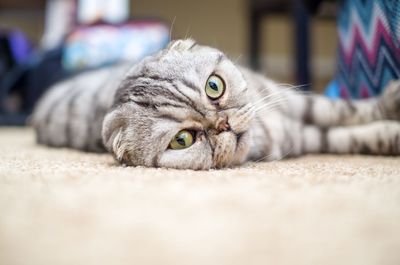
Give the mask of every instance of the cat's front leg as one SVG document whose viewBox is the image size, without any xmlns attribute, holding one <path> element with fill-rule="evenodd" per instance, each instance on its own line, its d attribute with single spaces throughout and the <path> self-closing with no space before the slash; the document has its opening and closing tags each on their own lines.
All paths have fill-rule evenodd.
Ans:
<svg viewBox="0 0 400 265">
<path fill-rule="evenodd" d="M 333 100 L 321 95 L 312 95 L 314 94 L 305 95 L 295 92 L 291 92 L 287 93 L 288 103 L 288 114 L 293 117 L 307 124 L 311 124 L 322 127 L 342 126 L 346 126 L 364 124 L 380 120 L 400 120 L 400 81 L 393 81 L 386 86 L 382 96 L 367 99 L 355 100 L 338 99 Z"/>
<path fill-rule="evenodd" d="M 333 127 L 324 129 L 314 126 L 304 126 L 302 137 L 303 143 L 303 153 L 323 153 L 346 154 L 353 154 L 357 153 L 361 154 L 382 155 L 400 155 L 400 123 L 395 121 L 376 121 L 368 124 L 342 127 Z"/>
</svg>

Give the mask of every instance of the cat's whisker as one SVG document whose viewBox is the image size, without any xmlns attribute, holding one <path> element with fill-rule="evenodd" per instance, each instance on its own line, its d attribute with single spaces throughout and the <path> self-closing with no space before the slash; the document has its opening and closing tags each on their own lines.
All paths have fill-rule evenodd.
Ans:
<svg viewBox="0 0 400 265">
<path fill-rule="evenodd" d="M 261 110 L 265 111 L 266 112 L 272 111 L 278 109 L 276 108 L 280 106 L 277 104 L 268 104 L 270 105 L 266 105 L 261 107 L 254 110 L 254 113 L 256 113 L 260 111 Z"/>
<path fill-rule="evenodd" d="M 169 34 L 169 40 L 172 40 L 172 34 L 176 18 L 176 17 L 175 15 L 171 23 L 171 26 Z"/>
<path fill-rule="evenodd" d="M 264 105 L 256 109 L 252 110 L 252 111 L 254 114 L 257 113 L 262 110 L 262 111 L 267 112 L 276 111 L 279 106 L 280 108 L 280 105 L 278 104 L 267 104 L 265 105 Z"/>
<path fill-rule="evenodd" d="M 279 161 L 287 157 L 291 154 L 294 149 L 294 148 L 293 144 L 290 149 L 278 158 L 277 157 L 276 161 Z"/>
<path fill-rule="evenodd" d="M 301 95 L 305 95 L 312 94 L 312 91 L 307 90 L 303 90 L 300 88 L 308 86 L 311 84 L 294 85 L 284 84 L 278 84 L 278 88 L 279 86 L 280 90 L 284 90 L 292 93 L 296 93 Z"/>
<path fill-rule="evenodd" d="M 278 85 L 280 87 L 288 87 L 292 89 L 299 88 L 307 86 L 311 85 L 310 84 L 310 83 L 298 85 L 295 85 L 287 83 L 279 83 L 275 85 Z"/>
<path fill-rule="evenodd" d="M 264 96 L 256 101 L 256 102 L 253 103 L 253 105 L 257 105 L 258 103 L 262 102 L 267 99 L 272 98 L 276 96 L 280 97 L 281 99 L 281 95 L 279 94 L 282 94 L 278 91 L 274 91 L 276 92 L 269 93 L 268 95 Z"/>
<path fill-rule="evenodd" d="M 280 97 L 267 102 L 263 102 L 265 103 L 261 105 L 254 105 L 252 109 L 252 111 L 256 112 L 260 110 L 265 108 L 266 107 L 276 107 L 280 106 L 282 102 L 286 102 L 286 98 L 284 98 Z"/>
<path fill-rule="evenodd" d="M 277 85 L 279 88 L 279 90 L 274 92 L 277 92 L 277 94 L 281 94 L 287 92 L 293 93 L 297 93 L 303 95 L 312 94 L 312 92 L 310 91 L 301 90 L 300 88 L 307 86 L 311 85 L 310 84 L 294 85 L 282 83 L 281 84 L 277 84 Z M 270 92 L 267 87 L 263 87 L 262 92 L 266 92 L 268 93 Z"/>
<path fill-rule="evenodd" d="M 291 154 L 294 149 L 294 147 L 292 144 L 291 148 L 279 157 L 278 158 L 274 158 L 274 161 L 279 161 L 285 158 L 289 155 Z M 259 162 L 263 161 L 268 158 L 273 156 L 273 154 L 269 154 L 255 161 L 256 163 Z"/>
<path fill-rule="evenodd" d="M 190 26 L 191 28 L 190 24 L 189 24 L 186 31 L 184 39 L 187 39 L 188 37 L 189 32 L 190 30 Z"/>
<path fill-rule="evenodd" d="M 256 160 L 255 163 L 262 161 L 263 161 L 268 158 L 273 156 L 271 155 L 273 154 L 269 154 L 265 156 L 260 158 L 261 159 Z"/>
<path fill-rule="evenodd" d="M 234 64 L 237 64 L 239 60 L 242 56 L 242 54 L 241 54 L 238 56 L 237 57 L 234 61 Z"/>
</svg>

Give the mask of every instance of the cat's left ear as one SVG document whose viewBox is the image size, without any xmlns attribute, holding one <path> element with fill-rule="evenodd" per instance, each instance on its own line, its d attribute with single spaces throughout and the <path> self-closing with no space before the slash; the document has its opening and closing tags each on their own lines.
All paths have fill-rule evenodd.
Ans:
<svg viewBox="0 0 400 265">
<path fill-rule="evenodd" d="M 186 51 L 193 47 L 196 43 L 194 40 L 189 38 L 190 39 L 180 40 L 171 41 L 167 48 L 167 50 L 185 51 Z"/>
</svg>

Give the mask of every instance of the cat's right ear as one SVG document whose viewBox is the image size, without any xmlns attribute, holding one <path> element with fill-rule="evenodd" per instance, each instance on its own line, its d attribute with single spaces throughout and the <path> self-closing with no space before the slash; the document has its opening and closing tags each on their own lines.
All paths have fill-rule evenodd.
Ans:
<svg viewBox="0 0 400 265">
<path fill-rule="evenodd" d="M 189 39 L 182 39 L 171 41 L 168 46 L 167 49 L 168 50 L 184 51 L 188 50 L 196 44 L 196 43 L 193 39 L 187 38 Z"/>
<path fill-rule="evenodd" d="M 125 148 L 122 144 L 123 133 L 123 129 L 125 125 L 125 119 L 122 113 L 121 109 L 117 108 L 110 112 L 106 115 L 103 121 L 102 130 L 102 137 L 103 143 L 106 148 L 109 152 L 113 153 L 118 161 L 122 161 L 125 152 Z"/>
</svg>

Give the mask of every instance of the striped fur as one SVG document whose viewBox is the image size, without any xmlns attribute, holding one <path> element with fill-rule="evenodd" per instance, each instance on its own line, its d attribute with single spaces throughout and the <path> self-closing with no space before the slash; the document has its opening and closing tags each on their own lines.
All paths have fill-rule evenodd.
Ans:
<svg viewBox="0 0 400 265">
<path fill-rule="evenodd" d="M 321 96 L 300 93 L 277 84 L 261 75 L 235 65 L 222 53 L 215 49 L 197 44 L 191 40 L 179 40 L 172 43 L 164 50 L 132 66 L 124 65 L 104 69 L 81 75 L 57 85 L 46 94 L 38 104 L 33 117 L 39 143 L 60 147 L 70 147 L 88 151 L 101 151 L 107 149 L 120 162 L 129 165 L 199 169 L 218 168 L 241 164 L 250 160 L 275 160 L 287 156 L 296 156 L 309 153 L 359 153 L 379 155 L 400 155 L 400 82 L 392 82 L 381 97 L 356 101 L 337 100 L 333 101 Z M 206 95 L 204 89 L 206 81 L 211 74 L 218 74 L 226 83 L 226 91 L 219 100 L 210 100 Z M 174 135 L 182 129 L 190 129 L 196 131 L 195 142 L 191 147 L 180 150 L 172 150 L 167 147 Z"/>
</svg>

